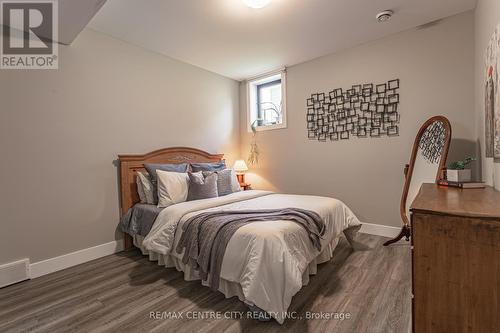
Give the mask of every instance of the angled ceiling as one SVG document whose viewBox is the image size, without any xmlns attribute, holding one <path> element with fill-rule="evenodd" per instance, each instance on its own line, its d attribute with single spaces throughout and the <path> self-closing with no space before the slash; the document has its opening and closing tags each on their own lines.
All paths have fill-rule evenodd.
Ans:
<svg viewBox="0 0 500 333">
<path fill-rule="evenodd" d="M 289 66 L 350 47 L 474 8 L 477 0 L 272 0 L 270 5 L 262 9 L 252 9 L 245 6 L 242 0 L 108 0 L 90 23 L 89 27 L 136 45 L 238 80 L 242 79 L 283 66 Z M 396 13 L 388 23 L 377 23 L 374 16 L 384 9 L 391 9 Z"/>
<path fill-rule="evenodd" d="M 58 18 L 58 39 L 53 41 L 68 45 L 71 44 L 82 30 L 86 27 L 89 22 L 100 9 L 107 0 L 57 0 L 59 13 Z M 0 17 L 0 25 L 10 25 L 10 22 L 3 22 L 3 17 Z M 54 36 L 41 34 L 42 36 L 48 39 L 52 39 Z"/>
<path fill-rule="evenodd" d="M 65 44 L 71 44 L 78 35 L 101 8 L 106 1 L 107 0 L 58 0 L 59 10 L 59 42 Z"/>
</svg>

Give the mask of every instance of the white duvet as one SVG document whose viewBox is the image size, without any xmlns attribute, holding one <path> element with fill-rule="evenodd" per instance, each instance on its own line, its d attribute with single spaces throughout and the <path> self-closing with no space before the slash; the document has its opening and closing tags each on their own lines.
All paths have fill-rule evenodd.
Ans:
<svg viewBox="0 0 500 333">
<path fill-rule="evenodd" d="M 172 256 L 180 262 L 182 255 L 177 253 L 175 249 L 182 233 L 182 225 L 189 218 L 201 212 L 215 210 L 232 210 L 294 208 L 300 208 L 314 211 L 322 217 L 326 225 L 326 232 L 321 242 L 323 251 L 315 249 L 304 228 L 294 222 L 281 220 L 255 223 L 251 223 L 239 229 L 230 240 L 225 253 L 221 270 L 221 279 L 240 285 L 246 304 L 253 304 L 266 311 L 280 323 L 284 321 L 285 315 L 293 296 L 303 287 L 303 275 L 309 264 L 325 252 L 329 252 L 325 259 L 330 259 L 333 244 L 344 230 L 360 225 L 359 221 L 347 206 L 340 201 L 332 198 L 315 196 L 276 194 L 269 191 L 243 191 L 216 198 L 179 203 L 166 208 L 160 212 L 151 230 L 141 243 L 142 249 L 166 256 Z"/>
</svg>

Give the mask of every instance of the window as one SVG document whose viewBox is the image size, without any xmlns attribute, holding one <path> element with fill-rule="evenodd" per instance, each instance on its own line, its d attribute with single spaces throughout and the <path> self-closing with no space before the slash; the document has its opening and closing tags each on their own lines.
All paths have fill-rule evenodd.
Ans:
<svg viewBox="0 0 500 333">
<path fill-rule="evenodd" d="M 282 128 L 286 128 L 286 108 L 285 104 L 286 100 L 285 87 L 285 71 L 281 71 L 273 73 L 254 79 L 248 82 L 248 120 L 249 118 L 248 130 L 251 131 L 253 126 L 257 131 Z"/>
</svg>

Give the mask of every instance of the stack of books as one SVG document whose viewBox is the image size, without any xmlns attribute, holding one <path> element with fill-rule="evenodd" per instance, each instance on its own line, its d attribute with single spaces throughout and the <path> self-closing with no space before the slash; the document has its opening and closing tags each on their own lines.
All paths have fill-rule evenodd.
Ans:
<svg viewBox="0 0 500 333">
<path fill-rule="evenodd" d="M 440 179 L 442 180 L 437 181 L 437 184 L 441 186 L 453 187 L 465 189 L 470 189 L 485 188 L 485 186 L 486 186 L 484 182 L 459 182 L 451 181 L 444 179 Z"/>
</svg>

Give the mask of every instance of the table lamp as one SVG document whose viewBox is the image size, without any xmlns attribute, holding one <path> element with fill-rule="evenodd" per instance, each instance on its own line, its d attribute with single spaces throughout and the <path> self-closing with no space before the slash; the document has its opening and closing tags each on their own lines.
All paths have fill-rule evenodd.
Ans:
<svg viewBox="0 0 500 333">
<path fill-rule="evenodd" d="M 249 170 L 244 160 L 237 160 L 234 164 L 233 169 L 234 169 L 238 179 L 240 186 L 244 186 L 246 184 L 245 181 L 245 171 Z"/>
</svg>

